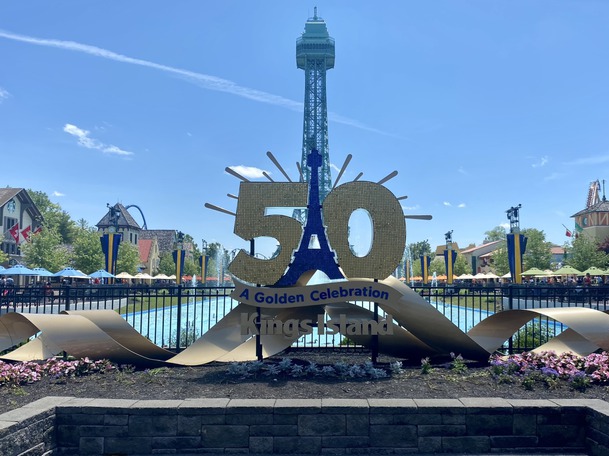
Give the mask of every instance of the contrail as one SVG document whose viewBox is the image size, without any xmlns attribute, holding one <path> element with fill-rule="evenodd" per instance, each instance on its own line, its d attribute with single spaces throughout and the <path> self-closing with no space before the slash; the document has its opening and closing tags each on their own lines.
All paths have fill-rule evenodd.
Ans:
<svg viewBox="0 0 609 456">
<path fill-rule="evenodd" d="M 0 37 L 12 40 L 41 46 L 50 47 L 83 53 L 106 59 L 155 69 L 180 76 L 206 89 L 224 92 L 252 100 L 277 106 L 300 112 L 303 112 L 303 103 L 258 90 L 238 85 L 232 81 L 204 74 L 130 57 L 97 47 L 72 41 L 49 39 L 44 39 L 13 33 L 0 29 Z M 334 114 L 329 114 L 330 120 L 357 128 L 386 135 L 387 133 L 364 125 L 358 121 Z"/>
</svg>

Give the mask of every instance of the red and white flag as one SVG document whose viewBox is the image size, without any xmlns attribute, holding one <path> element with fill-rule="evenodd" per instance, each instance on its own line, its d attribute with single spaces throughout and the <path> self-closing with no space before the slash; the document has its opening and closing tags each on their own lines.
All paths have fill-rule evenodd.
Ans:
<svg viewBox="0 0 609 456">
<path fill-rule="evenodd" d="M 19 225 L 17 222 L 14 226 L 9 229 L 9 232 L 14 239 L 16 243 L 19 243 Z"/>
<path fill-rule="evenodd" d="M 33 234 L 36 234 L 41 232 L 42 230 L 42 226 L 39 226 L 34 230 Z"/>
<path fill-rule="evenodd" d="M 27 226 L 25 229 L 21 230 L 21 234 L 25 241 L 28 241 L 29 239 L 31 228 L 31 226 Z"/>
</svg>

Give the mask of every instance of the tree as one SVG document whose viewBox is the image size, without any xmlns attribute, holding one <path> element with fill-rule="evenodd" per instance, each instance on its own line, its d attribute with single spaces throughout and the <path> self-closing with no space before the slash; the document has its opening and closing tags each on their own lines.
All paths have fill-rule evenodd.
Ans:
<svg viewBox="0 0 609 456">
<path fill-rule="evenodd" d="M 541 230 L 533 228 L 529 228 L 522 230 L 522 234 L 527 238 L 526 250 L 523 256 L 524 269 L 537 268 L 544 270 L 550 268 L 552 258 L 551 251 L 552 243 L 545 241 L 545 233 Z"/>
<path fill-rule="evenodd" d="M 8 254 L 7 254 L 1 250 L 0 251 L 0 264 L 5 263 L 7 262 L 9 258 Z"/>
<path fill-rule="evenodd" d="M 509 265 L 507 248 L 503 247 L 505 248 L 500 248 L 496 250 L 492 253 L 492 259 L 494 270 L 497 275 L 501 276 L 510 272 Z"/>
<path fill-rule="evenodd" d="M 118 253 L 117 262 L 117 272 L 127 272 L 131 274 L 136 274 L 140 263 L 139 251 L 138 247 L 128 242 L 121 242 Z"/>
<path fill-rule="evenodd" d="M 428 270 L 431 276 L 434 272 L 438 275 L 446 274 L 445 273 L 445 263 L 444 259 L 438 258 L 436 258 L 432 260 L 428 269 Z"/>
<path fill-rule="evenodd" d="M 51 202 L 47 194 L 43 192 L 28 189 L 28 193 L 41 213 L 43 218 L 43 223 L 44 229 L 50 230 L 54 230 L 61 236 L 61 243 L 66 244 L 72 244 L 76 235 L 76 225 L 71 219 L 69 214 L 61 209 L 60 205 Z"/>
<path fill-rule="evenodd" d="M 84 227 L 77 230 L 77 235 L 73 245 L 73 260 L 75 268 L 89 274 L 103 268 L 105 264 L 105 257 L 101 245 L 99 232 L 94 228 L 88 228 L 79 221 L 79 225 Z"/>
<path fill-rule="evenodd" d="M 159 262 L 159 272 L 168 276 L 174 275 L 176 272 L 176 266 L 172 256 L 172 252 L 165 252 L 160 255 Z"/>
<path fill-rule="evenodd" d="M 421 255 L 426 255 L 431 256 L 432 250 L 428 240 L 420 241 L 416 243 L 409 244 L 408 248 L 409 248 L 411 256 L 413 263 L 419 260 Z"/>
<path fill-rule="evenodd" d="M 566 263 L 571 266 L 581 271 L 585 270 L 592 266 L 595 266 L 604 269 L 609 265 L 609 255 L 602 250 L 599 249 L 599 244 L 594 241 L 591 237 L 582 234 L 572 241 L 572 245 L 567 254 Z"/>
<path fill-rule="evenodd" d="M 62 244 L 60 235 L 55 229 L 45 229 L 38 233 L 31 235 L 28 241 L 20 245 L 22 254 L 28 267 L 43 267 L 54 272 L 59 271 L 70 264 L 70 255 L 66 247 Z"/>
<path fill-rule="evenodd" d="M 483 242 L 484 244 L 495 241 L 501 240 L 505 240 L 506 238 L 506 228 L 502 226 L 497 226 L 491 230 L 485 232 L 485 238 Z"/>
<path fill-rule="evenodd" d="M 463 274 L 470 273 L 471 271 L 471 266 L 468 262 L 465 256 L 458 254 L 454 264 L 453 267 L 453 275 L 455 276 Z"/>
</svg>

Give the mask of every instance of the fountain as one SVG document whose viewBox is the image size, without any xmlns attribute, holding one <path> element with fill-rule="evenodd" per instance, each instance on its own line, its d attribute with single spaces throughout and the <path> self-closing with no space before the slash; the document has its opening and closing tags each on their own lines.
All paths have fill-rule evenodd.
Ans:
<svg viewBox="0 0 609 456">
<path fill-rule="evenodd" d="M 437 273 L 434 271 L 432 276 L 431 285 L 433 287 L 437 287 Z"/>
</svg>

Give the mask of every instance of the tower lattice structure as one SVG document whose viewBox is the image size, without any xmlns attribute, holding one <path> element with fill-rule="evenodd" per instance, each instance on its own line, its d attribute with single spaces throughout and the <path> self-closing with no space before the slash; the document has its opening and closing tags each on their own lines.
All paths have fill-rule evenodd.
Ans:
<svg viewBox="0 0 609 456">
<path fill-rule="evenodd" d="M 317 15 L 317 8 L 315 7 L 313 17 L 308 19 L 305 25 L 305 30 L 296 43 L 296 53 L 297 67 L 305 71 L 305 85 L 304 108 L 303 137 L 301 164 L 301 169 L 304 181 L 310 182 L 310 170 L 307 164 L 307 157 L 313 149 L 317 150 L 321 156 L 321 165 L 319 169 L 319 194 L 321 203 L 332 188 L 330 169 L 328 142 L 327 98 L 326 93 L 326 71 L 334 67 L 335 57 L 335 41 L 329 36 L 325 21 Z"/>
</svg>

